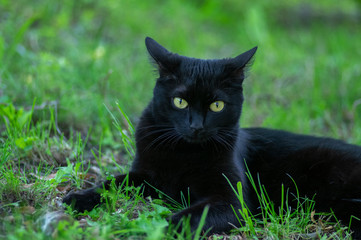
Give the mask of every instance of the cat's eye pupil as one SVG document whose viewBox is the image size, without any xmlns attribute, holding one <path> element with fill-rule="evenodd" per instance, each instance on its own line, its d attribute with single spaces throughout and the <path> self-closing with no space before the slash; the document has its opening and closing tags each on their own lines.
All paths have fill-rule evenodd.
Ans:
<svg viewBox="0 0 361 240">
<path fill-rule="evenodd" d="M 210 110 L 214 112 L 219 112 L 223 110 L 224 106 L 224 102 L 222 101 L 217 101 L 213 102 L 210 106 Z"/>
<path fill-rule="evenodd" d="M 182 98 L 176 97 L 173 99 L 173 103 L 176 108 L 181 109 L 185 109 L 188 105 L 187 101 Z"/>
</svg>

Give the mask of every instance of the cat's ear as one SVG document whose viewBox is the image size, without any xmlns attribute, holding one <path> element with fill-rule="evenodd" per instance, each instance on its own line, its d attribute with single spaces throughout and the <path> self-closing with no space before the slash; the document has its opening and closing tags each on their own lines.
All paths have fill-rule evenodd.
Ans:
<svg viewBox="0 0 361 240">
<path fill-rule="evenodd" d="M 253 61 L 253 57 L 257 50 L 257 46 L 241 54 L 234 58 L 228 59 L 228 60 L 225 66 L 225 70 L 228 74 L 229 75 L 233 77 L 244 78 L 244 73 L 246 72 L 247 68 L 247 67 L 251 65 Z"/>
<path fill-rule="evenodd" d="M 172 74 L 174 73 L 175 69 L 179 66 L 180 60 L 180 56 L 169 51 L 158 43 L 153 39 L 149 37 L 146 37 L 145 42 L 146 47 L 151 57 L 151 59 L 154 64 L 158 69 L 161 76 Z"/>
</svg>

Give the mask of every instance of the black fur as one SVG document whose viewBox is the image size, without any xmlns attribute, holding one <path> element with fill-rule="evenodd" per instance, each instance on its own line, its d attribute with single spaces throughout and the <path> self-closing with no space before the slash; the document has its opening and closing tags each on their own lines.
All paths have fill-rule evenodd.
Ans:
<svg viewBox="0 0 361 240">
<path fill-rule="evenodd" d="M 225 177 L 235 186 L 241 180 L 246 203 L 256 213 L 258 206 L 258 202 L 245 174 L 245 160 L 255 180 L 259 176 L 275 206 L 281 205 L 281 183 L 294 192 L 293 179 L 297 184 L 301 196 L 315 197 L 317 211 L 334 211 L 337 217 L 347 225 L 351 214 L 361 218 L 361 147 L 331 139 L 300 135 L 282 131 L 259 128 L 239 129 L 239 123 L 243 100 L 242 85 L 245 71 L 257 48 L 252 49 L 234 58 L 215 60 L 203 60 L 186 57 L 171 53 L 152 39 L 146 37 L 146 46 L 159 73 L 152 100 L 144 111 L 137 127 L 136 136 L 136 156 L 129 174 L 130 181 L 137 186 L 150 184 L 174 199 L 181 202 L 181 191 L 185 194 L 189 191 L 191 203 L 190 207 L 173 215 L 171 221 L 176 224 L 184 216 L 191 215 L 191 227 L 196 228 L 204 208 L 209 205 L 209 211 L 204 229 L 211 228 L 212 233 L 226 232 L 239 224 L 230 204 L 235 208 L 241 208 L 240 204 Z M 74 208 L 80 211 L 89 210 L 100 203 L 99 187 L 77 193 L 69 194 L 63 201 L 68 204 L 73 203 Z M 221 101 L 225 103 L 223 111 L 213 113 L 208 106 L 215 101 Z M 172 102 L 176 96 L 188 101 L 188 106 L 184 109 L 177 108 Z M 151 187 L 145 187 L 145 194 L 154 197 L 158 196 Z M 353 224 L 356 236 L 360 236 L 360 223 Z M 116 184 L 121 184 L 126 175 L 116 177 Z M 103 185 L 109 188 L 109 180 Z"/>
</svg>

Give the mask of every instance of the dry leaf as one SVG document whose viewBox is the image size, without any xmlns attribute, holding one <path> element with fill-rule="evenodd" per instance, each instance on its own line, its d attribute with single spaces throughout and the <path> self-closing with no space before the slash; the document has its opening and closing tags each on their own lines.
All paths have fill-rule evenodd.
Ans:
<svg viewBox="0 0 361 240">
<path fill-rule="evenodd" d="M 29 183 L 31 184 L 24 184 L 23 187 L 25 189 L 29 189 L 33 187 L 34 183 Z"/>
<path fill-rule="evenodd" d="M 313 223 L 317 223 L 317 222 L 314 217 L 315 215 L 315 211 L 312 211 L 311 214 L 311 220 Z"/>
<path fill-rule="evenodd" d="M 35 208 L 32 206 L 22 206 L 24 207 L 20 207 L 20 212 L 24 214 L 33 214 L 35 212 Z"/>
<path fill-rule="evenodd" d="M 53 173 L 48 175 L 44 177 L 45 176 L 40 176 L 36 174 L 32 173 L 29 174 L 36 178 L 42 180 L 50 180 L 55 178 L 56 174 L 57 173 Z"/>
<path fill-rule="evenodd" d="M 62 186 L 58 185 L 56 188 L 59 192 L 63 193 L 67 193 L 71 187 L 71 184 L 66 184 L 68 185 Z"/>
</svg>

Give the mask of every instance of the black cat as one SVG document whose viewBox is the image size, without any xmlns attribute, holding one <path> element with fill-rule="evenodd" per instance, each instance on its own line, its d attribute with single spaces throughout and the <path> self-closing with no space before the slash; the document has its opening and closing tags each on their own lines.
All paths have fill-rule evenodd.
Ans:
<svg viewBox="0 0 361 240">
<path fill-rule="evenodd" d="M 337 217 L 347 225 L 351 215 L 361 218 L 361 147 L 331 139 L 300 135 L 282 131 L 259 128 L 239 129 L 239 122 L 243 102 L 242 83 L 245 77 L 245 71 L 257 48 L 252 49 L 234 58 L 215 60 L 204 60 L 186 57 L 171 53 L 150 38 L 146 38 L 146 46 L 159 72 L 152 100 L 144 111 L 137 127 L 136 136 L 136 156 L 129 174 L 130 181 L 136 186 L 145 185 L 145 195 L 159 197 L 150 184 L 175 200 L 181 201 L 181 192 L 186 193 L 190 192 L 190 207 L 173 215 L 171 221 L 176 224 L 184 216 L 191 215 L 191 225 L 194 230 L 197 226 L 204 208 L 210 206 L 204 229 L 211 228 L 211 233 L 226 232 L 238 225 L 237 217 L 231 207 L 242 208 L 225 175 L 234 187 L 241 180 L 246 203 L 256 213 L 259 204 L 245 174 L 245 161 L 254 179 L 259 176 L 275 206 L 281 205 L 281 183 L 292 191 L 296 182 L 301 196 L 315 197 L 317 211 L 334 211 Z M 64 198 L 64 202 L 72 205 L 78 211 L 90 210 L 100 202 L 99 188 L 109 188 L 109 180 L 98 187 L 71 194 Z M 361 233 L 360 223 L 356 223 L 353 227 L 359 237 Z M 122 183 L 126 175 L 116 176 L 116 184 Z"/>
</svg>

